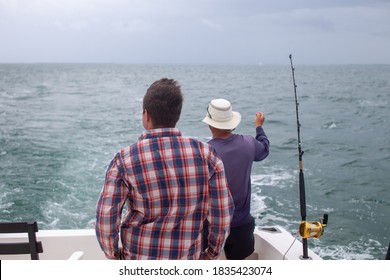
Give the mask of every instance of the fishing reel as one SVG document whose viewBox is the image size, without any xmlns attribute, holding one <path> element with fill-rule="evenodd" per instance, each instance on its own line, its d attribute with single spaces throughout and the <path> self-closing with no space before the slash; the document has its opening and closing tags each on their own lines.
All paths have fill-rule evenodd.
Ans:
<svg viewBox="0 0 390 280">
<path fill-rule="evenodd" d="M 322 236 L 324 232 L 324 228 L 327 226 L 328 218 L 328 214 L 324 214 L 323 218 L 319 221 L 302 221 L 299 226 L 299 232 L 302 238 L 318 238 Z"/>
</svg>

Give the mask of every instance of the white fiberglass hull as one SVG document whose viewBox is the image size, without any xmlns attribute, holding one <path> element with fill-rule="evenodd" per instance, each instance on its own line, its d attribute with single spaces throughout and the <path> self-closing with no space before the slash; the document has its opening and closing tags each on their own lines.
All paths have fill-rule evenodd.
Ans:
<svg viewBox="0 0 390 280">
<path fill-rule="evenodd" d="M 101 250 L 96 238 L 94 229 L 82 229 L 78 230 L 40 230 L 37 234 L 37 239 L 42 242 L 43 249 L 43 253 L 39 254 L 40 260 L 65 260 L 71 258 L 89 260 L 102 260 L 106 259 L 103 252 Z M 278 226 L 271 227 L 256 227 L 254 232 L 255 238 L 255 252 L 247 259 L 270 260 L 299 260 L 302 255 L 302 243 L 283 228 Z M 4 234 L 0 236 L 0 243 L 7 242 L 18 242 L 26 240 L 26 235 L 22 234 Z M 29 259 L 29 255 L 0 255 L 0 260 L 13 259 Z M 309 249 L 309 257 L 314 260 L 322 259 L 316 254 Z"/>
</svg>

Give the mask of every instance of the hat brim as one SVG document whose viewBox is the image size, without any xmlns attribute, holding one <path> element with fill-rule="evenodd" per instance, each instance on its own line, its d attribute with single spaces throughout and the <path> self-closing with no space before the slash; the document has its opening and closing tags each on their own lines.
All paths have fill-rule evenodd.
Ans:
<svg viewBox="0 0 390 280">
<path fill-rule="evenodd" d="M 225 122 L 217 122 L 210 118 L 208 114 L 206 114 L 206 117 L 201 121 L 215 128 L 219 129 L 228 130 L 232 130 L 236 128 L 239 124 L 241 121 L 241 114 L 238 112 L 232 111 L 233 116 L 229 121 Z"/>
</svg>

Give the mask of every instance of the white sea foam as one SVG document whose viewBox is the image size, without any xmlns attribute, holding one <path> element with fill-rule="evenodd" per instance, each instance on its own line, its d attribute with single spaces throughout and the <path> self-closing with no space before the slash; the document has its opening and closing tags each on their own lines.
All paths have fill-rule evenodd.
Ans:
<svg viewBox="0 0 390 280">
<path fill-rule="evenodd" d="M 384 100 L 361 100 L 358 102 L 360 106 L 365 107 L 376 107 L 387 106 L 388 102 Z"/>
<path fill-rule="evenodd" d="M 338 260 L 336 259 L 351 260 L 370 260 L 374 259 L 373 254 L 371 254 L 375 249 L 374 247 L 368 248 L 362 244 L 354 242 L 346 246 L 334 245 L 329 245 L 325 247 L 319 246 L 313 246 L 311 249 L 325 259 Z"/>
<path fill-rule="evenodd" d="M 251 176 L 251 180 L 253 185 L 262 186 L 267 186 L 278 187 L 282 188 L 287 186 L 287 182 L 291 182 L 291 181 L 296 179 L 295 174 L 293 174 L 293 171 L 287 171 L 286 169 L 276 168 L 271 168 L 271 170 L 268 170 L 265 174 L 257 175 L 253 175 Z"/>
<path fill-rule="evenodd" d="M 0 213 L 6 214 L 4 213 L 12 213 L 12 211 L 11 210 L 15 203 L 12 200 L 13 195 L 20 192 L 20 188 L 8 189 L 5 184 L 0 184 Z"/>
<path fill-rule="evenodd" d="M 8 210 L 15 204 L 12 202 L 3 202 L 3 200 L 1 196 L 0 199 L 0 209 L 1 213 L 11 213 L 11 210 Z"/>
<path fill-rule="evenodd" d="M 267 207 L 265 201 L 266 197 L 260 195 L 260 192 L 252 194 L 251 208 L 251 212 L 254 213 L 260 213 L 264 212 Z"/>
<path fill-rule="evenodd" d="M 338 127 L 337 123 L 333 121 L 329 122 L 328 122 L 322 125 L 322 128 L 325 129 L 334 129 Z"/>
</svg>

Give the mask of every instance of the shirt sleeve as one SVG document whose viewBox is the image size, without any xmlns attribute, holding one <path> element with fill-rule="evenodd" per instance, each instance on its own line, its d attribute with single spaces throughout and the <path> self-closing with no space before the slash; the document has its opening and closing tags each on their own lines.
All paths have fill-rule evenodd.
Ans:
<svg viewBox="0 0 390 280">
<path fill-rule="evenodd" d="M 254 160 L 256 161 L 260 161 L 265 159 L 269 154 L 269 146 L 270 144 L 268 139 L 262 127 L 260 126 L 259 125 L 256 129 L 256 144 L 255 142 L 256 147 L 255 158 Z"/>
<path fill-rule="evenodd" d="M 222 161 L 215 153 L 214 156 L 214 171 L 209 181 L 209 214 L 208 218 L 209 224 L 208 246 L 204 253 L 204 258 L 215 259 L 220 255 L 230 231 L 230 223 L 233 215 L 234 207 L 234 203 L 229 190 Z"/>
<path fill-rule="evenodd" d="M 97 239 L 107 258 L 112 259 L 119 259 L 120 251 L 118 244 L 119 240 L 119 231 L 121 220 L 121 211 L 127 195 L 127 189 L 125 186 L 122 175 L 123 171 L 121 165 L 120 154 L 118 153 L 111 162 L 107 170 L 104 185 L 97 202 L 96 211 L 96 223 L 95 228 Z"/>
</svg>

